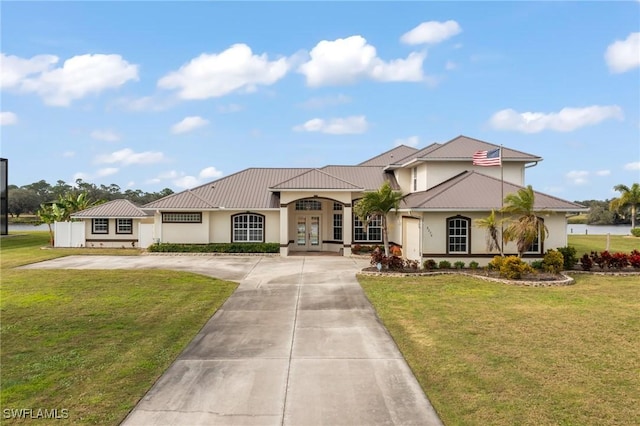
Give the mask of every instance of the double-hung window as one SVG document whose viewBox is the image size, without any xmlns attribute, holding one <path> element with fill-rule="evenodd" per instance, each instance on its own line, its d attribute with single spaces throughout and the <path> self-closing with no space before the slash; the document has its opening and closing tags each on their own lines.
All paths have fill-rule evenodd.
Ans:
<svg viewBox="0 0 640 426">
<path fill-rule="evenodd" d="M 355 215 L 354 216 L 354 241 L 359 242 L 382 242 L 382 216 L 377 215 L 369 219 L 368 226 Z"/>
<path fill-rule="evenodd" d="M 264 216 L 257 214 L 247 213 L 232 215 L 232 228 L 233 242 L 264 242 Z"/>
<path fill-rule="evenodd" d="M 132 234 L 133 232 L 133 224 L 132 219 L 116 219 L 116 233 L 119 234 Z"/>
<path fill-rule="evenodd" d="M 94 218 L 96 219 L 92 219 L 92 233 L 95 234 L 108 234 L 109 232 L 109 219 L 105 218 Z"/>
<path fill-rule="evenodd" d="M 469 249 L 470 218 L 459 217 L 447 218 L 447 252 L 451 254 L 469 254 Z"/>
</svg>

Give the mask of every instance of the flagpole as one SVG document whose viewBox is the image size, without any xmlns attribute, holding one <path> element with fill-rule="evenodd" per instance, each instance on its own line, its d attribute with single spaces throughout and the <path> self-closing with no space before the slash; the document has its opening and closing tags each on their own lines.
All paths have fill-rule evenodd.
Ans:
<svg viewBox="0 0 640 426">
<path fill-rule="evenodd" d="M 503 160 L 503 147 L 501 144 L 499 154 L 500 161 L 501 177 L 501 216 L 501 256 L 504 256 L 504 239 L 503 235 L 504 231 L 504 215 L 503 211 L 504 205 L 504 183 Z"/>
</svg>

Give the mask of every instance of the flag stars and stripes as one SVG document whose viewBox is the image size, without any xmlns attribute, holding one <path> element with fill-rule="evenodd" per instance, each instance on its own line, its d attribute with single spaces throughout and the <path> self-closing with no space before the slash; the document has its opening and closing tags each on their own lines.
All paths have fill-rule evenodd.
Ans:
<svg viewBox="0 0 640 426">
<path fill-rule="evenodd" d="M 482 166 L 501 166 L 501 151 L 500 147 L 495 149 L 486 151 L 478 151 L 473 154 L 473 165 Z"/>
</svg>

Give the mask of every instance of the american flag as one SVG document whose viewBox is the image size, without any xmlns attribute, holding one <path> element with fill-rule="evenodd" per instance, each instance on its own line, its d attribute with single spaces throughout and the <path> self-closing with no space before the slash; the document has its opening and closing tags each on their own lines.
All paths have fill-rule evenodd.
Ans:
<svg viewBox="0 0 640 426">
<path fill-rule="evenodd" d="M 501 152 L 500 148 L 496 148 L 496 149 L 488 151 L 478 151 L 473 154 L 473 165 L 482 166 L 501 166 Z"/>
</svg>

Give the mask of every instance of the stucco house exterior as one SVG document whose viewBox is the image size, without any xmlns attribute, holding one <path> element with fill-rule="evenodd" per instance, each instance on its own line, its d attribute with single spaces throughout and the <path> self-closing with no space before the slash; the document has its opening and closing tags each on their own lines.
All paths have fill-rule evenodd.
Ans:
<svg viewBox="0 0 640 426">
<path fill-rule="evenodd" d="M 501 208 L 503 197 L 524 187 L 527 168 L 538 165 L 542 158 L 502 146 L 502 167 L 474 166 L 472 162 L 473 153 L 501 148 L 497 145 L 464 136 L 459 136 L 445 143 L 434 143 L 422 149 L 400 146 L 355 165 L 330 165 L 320 168 L 250 168 L 194 188 L 170 195 L 140 207 L 127 206 L 120 200 L 77 213 L 74 218 L 85 220 L 87 242 L 98 233 L 102 240 L 122 239 L 123 220 L 130 220 L 132 236 L 141 225 L 149 225 L 150 241 L 162 243 L 186 243 L 279 242 L 281 256 L 310 251 L 333 252 L 349 256 L 354 245 L 380 244 L 382 240 L 380 222 L 373 220 L 367 228 L 353 213 L 353 205 L 366 191 L 375 191 L 385 182 L 406 195 L 398 211 L 389 215 L 389 240 L 402 247 L 403 256 L 411 259 L 460 260 L 485 264 L 496 254 L 486 250 L 486 230 L 474 225 L 474 220 L 487 217 L 491 210 Z M 587 210 L 584 206 L 536 191 L 535 208 L 549 230 L 549 236 L 542 242 L 534 244 L 527 256 L 541 256 L 547 249 L 567 246 L 566 215 Z M 517 253 L 515 243 L 504 246 L 506 253 Z"/>
</svg>

